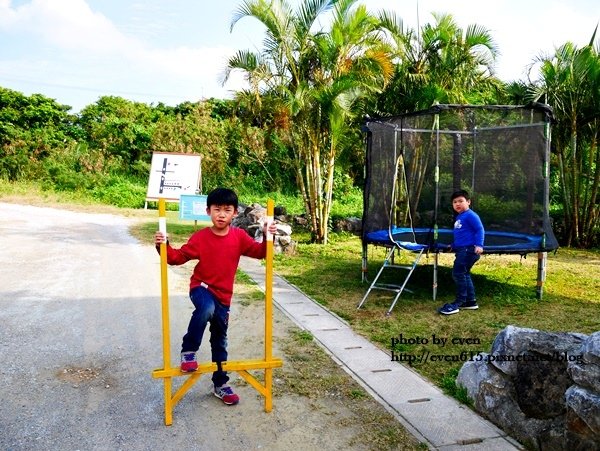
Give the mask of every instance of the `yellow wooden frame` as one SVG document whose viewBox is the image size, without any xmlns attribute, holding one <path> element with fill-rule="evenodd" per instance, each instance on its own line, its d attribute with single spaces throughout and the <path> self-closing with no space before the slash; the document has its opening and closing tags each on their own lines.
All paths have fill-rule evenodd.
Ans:
<svg viewBox="0 0 600 451">
<path fill-rule="evenodd" d="M 217 368 L 216 362 L 199 363 L 198 370 L 192 373 L 182 372 L 179 367 L 172 367 L 170 351 L 169 311 L 166 244 L 162 242 L 160 249 L 161 294 L 162 316 L 163 348 L 163 368 L 157 369 L 152 372 L 152 378 L 162 378 L 164 382 L 165 416 L 165 425 L 172 425 L 173 419 L 173 408 L 199 379 L 202 374 L 214 372 Z M 272 357 L 272 297 L 273 275 L 273 240 L 269 233 L 266 238 L 267 242 L 266 256 L 265 293 L 265 326 L 264 359 L 231 361 L 223 362 L 222 367 L 224 371 L 235 371 L 264 397 L 264 410 L 269 413 L 272 409 L 272 374 L 273 368 L 282 367 L 282 359 Z M 159 202 L 159 230 L 166 234 L 166 215 L 165 200 L 161 198 Z M 172 377 L 188 376 L 188 378 L 173 395 L 172 390 Z M 256 370 L 264 368 L 264 386 L 247 370 Z M 270 198 L 267 202 L 267 218 L 270 223 L 273 219 L 274 203 Z"/>
</svg>

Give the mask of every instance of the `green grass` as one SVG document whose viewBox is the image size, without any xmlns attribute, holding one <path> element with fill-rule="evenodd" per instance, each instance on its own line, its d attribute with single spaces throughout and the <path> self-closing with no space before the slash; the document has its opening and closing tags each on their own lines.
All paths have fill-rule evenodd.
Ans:
<svg viewBox="0 0 600 451">
<path fill-rule="evenodd" d="M 330 245 L 321 246 L 308 243 L 306 235 L 296 234 L 294 238 L 299 242 L 295 256 L 276 256 L 275 271 L 329 309 L 348 321 L 354 330 L 391 352 L 393 338 L 403 342 L 394 347 L 395 352 L 417 357 L 423 355 L 435 356 L 443 361 L 412 362 L 414 369 L 460 400 L 466 401 L 465 394 L 455 387 L 453 382 L 463 362 L 460 358 L 481 352 L 489 352 L 493 339 L 507 324 L 550 331 L 574 331 L 588 334 L 600 330 L 600 318 L 598 314 L 600 303 L 600 252 L 563 249 L 549 256 L 543 299 L 536 300 L 537 254 L 528 257 L 491 255 L 483 257 L 475 266 L 473 271 L 480 309 L 476 311 L 464 311 L 452 316 L 439 315 L 436 310 L 442 303 L 453 300 L 454 286 L 451 275 L 452 255 L 441 255 L 438 276 L 438 297 L 435 302 L 432 297 L 433 256 L 423 258 L 412 276 L 408 286 L 414 293 L 403 293 L 390 317 L 385 314 L 395 294 L 384 291 L 373 291 L 360 311 L 355 309 L 369 286 L 361 281 L 361 244 L 359 238 L 348 234 L 332 234 Z M 369 277 L 374 277 L 385 256 L 385 249 L 368 247 Z M 412 255 L 401 255 L 396 262 L 407 262 Z M 439 342 L 440 338 L 447 340 L 443 346 Z M 395 280 L 404 277 L 402 272 Z"/>
</svg>

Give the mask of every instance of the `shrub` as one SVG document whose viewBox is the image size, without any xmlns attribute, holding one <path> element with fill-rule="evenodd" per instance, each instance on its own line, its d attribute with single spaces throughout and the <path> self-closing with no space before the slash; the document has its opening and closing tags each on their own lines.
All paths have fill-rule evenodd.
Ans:
<svg viewBox="0 0 600 451">
<path fill-rule="evenodd" d="M 91 196 L 96 200 L 101 202 L 123 208 L 140 208 L 144 206 L 146 194 L 146 186 L 138 182 L 131 181 L 131 180 L 121 176 L 108 176 L 95 186 L 90 187 Z"/>
<path fill-rule="evenodd" d="M 77 171 L 63 162 L 55 160 L 46 160 L 43 165 L 43 173 L 42 178 L 46 189 L 52 189 L 58 191 L 76 191 L 81 189 L 85 190 L 92 182 L 90 175 Z"/>
</svg>

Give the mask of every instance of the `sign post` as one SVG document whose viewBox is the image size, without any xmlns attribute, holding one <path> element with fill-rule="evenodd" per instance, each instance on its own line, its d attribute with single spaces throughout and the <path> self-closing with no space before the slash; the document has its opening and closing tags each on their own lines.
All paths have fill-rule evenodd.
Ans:
<svg viewBox="0 0 600 451">
<path fill-rule="evenodd" d="M 170 354 L 169 306 L 168 289 L 167 264 L 167 256 L 166 241 L 160 244 L 160 262 L 161 284 L 161 301 L 162 323 L 163 349 L 163 368 L 170 369 L 170 363 L 171 359 Z M 169 425 L 172 424 L 172 402 L 171 398 L 172 382 L 171 377 L 166 377 L 164 381 L 165 411 L 165 423 Z M 165 237 L 167 236 L 166 223 L 166 204 L 164 198 L 159 198 L 159 230 Z"/>
</svg>

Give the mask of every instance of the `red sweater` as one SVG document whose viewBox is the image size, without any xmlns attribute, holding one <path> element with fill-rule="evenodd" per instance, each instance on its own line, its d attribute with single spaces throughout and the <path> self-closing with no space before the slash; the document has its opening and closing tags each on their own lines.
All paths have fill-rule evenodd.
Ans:
<svg viewBox="0 0 600 451">
<path fill-rule="evenodd" d="M 208 226 L 194 233 L 187 242 L 179 250 L 167 245 L 167 262 L 171 265 L 180 265 L 194 259 L 198 260 L 190 280 L 190 291 L 204 283 L 222 304 L 229 306 L 232 298 L 235 275 L 241 255 L 262 259 L 266 254 L 266 241 L 259 243 L 253 240 L 244 230 L 234 227 L 230 227 L 227 235 L 221 236 L 214 234 Z"/>
</svg>

